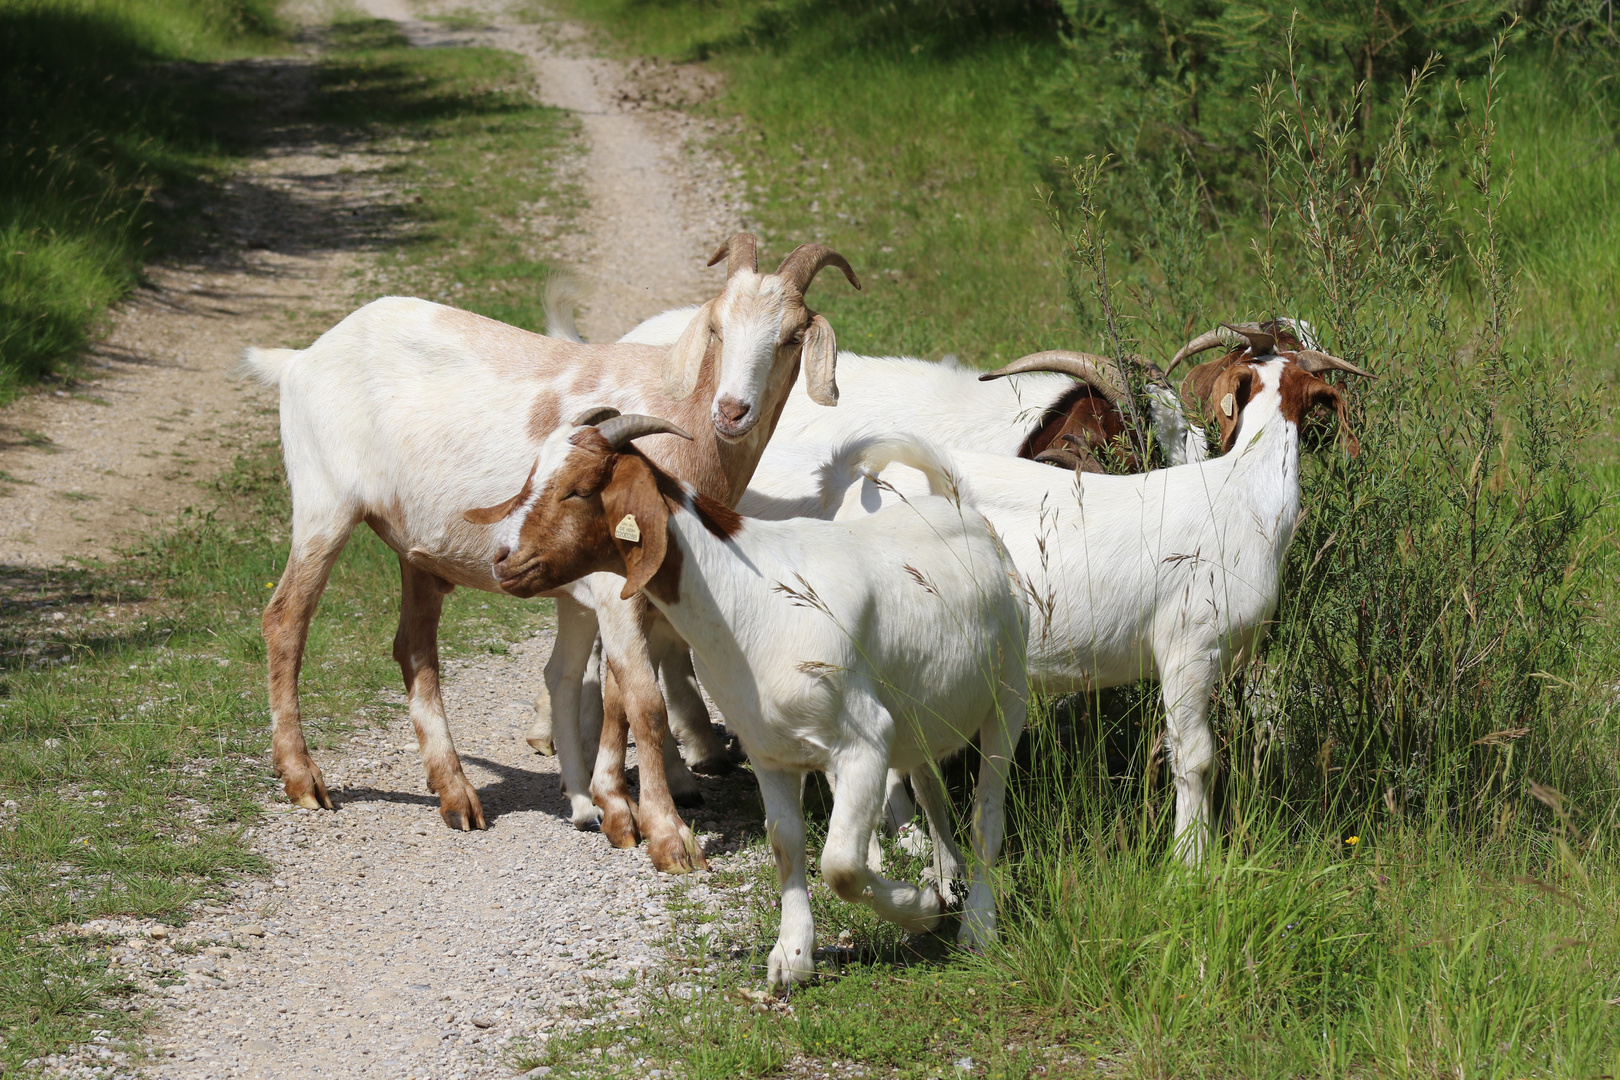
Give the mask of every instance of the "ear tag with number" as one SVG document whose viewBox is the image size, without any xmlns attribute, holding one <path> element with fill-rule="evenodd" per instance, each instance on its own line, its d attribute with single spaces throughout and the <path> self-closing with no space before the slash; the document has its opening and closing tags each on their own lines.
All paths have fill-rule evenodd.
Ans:
<svg viewBox="0 0 1620 1080">
<path fill-rule="evenodd" d="M 615 528 L 614 535 L 617 539 L 635 543 L 640 541 L 641 537 L 639 526 L 633 514 L 627 514 L 619 522 Z"/>
<path fill-rule="evenodd" d="M 1234 413 L 1234 403 L 1235 401 L 1233 393 L 1229 393 L 1223 397 L 1220 403 L 1220 407 L 1222 412 L 1227 418 L 1231 418 Z"/>
</svg>

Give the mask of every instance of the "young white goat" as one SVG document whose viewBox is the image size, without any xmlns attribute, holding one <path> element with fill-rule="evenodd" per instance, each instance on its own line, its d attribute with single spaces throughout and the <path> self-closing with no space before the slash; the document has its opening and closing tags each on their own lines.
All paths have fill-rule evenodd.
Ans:
<svg viewBox="0 0 1620 1080">
<path fill-rule="evenodd" d="M 625 575 L 624 596 L 642 589 L 691 649 L 699 674 L 748 752 L 761 789 L 781 884 L 782 930 L 768 962 L 772 985 L 803 980 L 813 972 L 814 932 L 806 889 L 802 789 L 805 774 L 816 769 L 837 776 L 834 803 L 821 862 L 823 879 L 845 901 L 869 903 L 880 916 L 916 932 L 932 928 L 942 912 L 937 892 L 881 878 L 866 866 L 867 845 L 882 805 L 888 768 L 915 769 L 961 747 L 977 733 L 983 757 L 972 835 L 976 861 L 959 937 L 967 944 L 983 943 L 994 934 L 995 907 L 987 876 L 1002 843 L 1006 770 L 1024 722 L 1026 615 L 998 541 L 979 514 L 944 498 L 925 498 L 850 522 L 750 520 L 676 482 L 629 444 L 632 439 L 677 428 L 650 416 L 619 416 L 600 424 L 559 431 L 547 439 L 521 496 L 497 507 L 467 512 L 469 521 L 497 524 L 502 551 L 493 569 L 502 589 L 520 597 L 553 591 L 584 575 L 605 571 Z M 603 743 L 622 734 L 604 721 Z"/>
<path fill-rule="evenodd" d="M 1255 655 L 1277 604 L 1280 570 L 1300 513 L 1299 428 L 1317 406 L 1335 409 L 1349 453 L 1359 453 L 1340 392 L 1315 373 L 1330 368 L 1360 371 L 1312 349 L 1282 353 L 1252 347 L 1237 353 L 1213 384 L 1225 455 L 1199 463 L 1127 476 L 1066 473 L 1026 461 L 897 439 L 858 441 L 822 468 L 828 503 L 842 521 L 904 498 L 918 487 L 891 463 L 921 469 L 934 493 L 949 491 L 985 516 L 1007 546 L 1031 612 L 1027 651 L 1031 686 L 1036 692 L 1061 693 L 1159 679 L 1167 716 L 1167 746 L 1177 785 L 1176 837 L 1188 862 L 1201 858 L 1209 823 L 1209 776 L 1215 754 L 1206 716 L 1218 678 Z M 937 819 L 943 796 L 930 769 L 911 775 L 938 838 L 949 840 L 948 823 Z"/>
<path fill-rule="evenodd" d="M 468 504 L 508 494 L 512 476 L 529 468 L 546 437 L 592 403 L 665 412 L 698 433 L 697 440 L 655 439 L 647 453 L 714 499 L 733 503 L 746 486 L 803 359 L 812 396 L 827 405 L 836 401 L 834 336 L 825 319 L 804 305 L 803 294 L 822 267 L 835 265 L 856 282 L 845 259 L 821 245 L 801 245 L 772 273 L 758 274 L 753 236 L 737 233 L 715 255 L 728 261 L 727 283 L 672 346 L 584 345 L 544 337 L 420 299 L 386 298 L 361 307 L 305 350 L 248 350 L 247 362 L 262 380 L 279 388 L 283 450 L 293 499 L 291 553 L 262 622 L 268 649 L 274 761 L 289 797 L 307 807 L 333 808 L 319 769 L 309 755 L 301 730 L 297 682 L 308 628 L 331 567 L 356 525 L 365 521 L 399 555 L 403 578 L 401 619 L 393 650 L 403 673 L 429 782 L 446 823 L 461 830 L 486 824 L 478 795 L 461 770 L 440 696 L 436 633 L 444 595 L 457 585 L 497 591 L 490 563 L 502 555 L 490 531 L 469 525 L 460 515 Z M 561 633 L 545 676 L 550 686 L 576 686 L 599 626 L 617 695 L 643 746 L 661 745 L 667 723 L 647 638 L 645 602 L 624 600 L 597 582 L 581 582 L 557 595 Z M 639 813 L 622 785 L 592 791 L 577 749 L 565 760 L 564 780 L 578 826 L 596 823 L 594 800 L 604 808 L 602 830 L 618 846 L 634 846 L 639 825 L 658 868 L 681 871 L 703 863 L 689 831 L 676 813 L 657 753 L 642 763 Z"/>
</svg>

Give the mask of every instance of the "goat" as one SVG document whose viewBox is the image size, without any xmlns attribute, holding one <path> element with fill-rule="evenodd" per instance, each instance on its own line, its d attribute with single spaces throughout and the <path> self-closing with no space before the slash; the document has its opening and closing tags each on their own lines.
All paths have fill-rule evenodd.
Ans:
<svg viewBox="0 0 1620 1080">
<path fill-rule="evenodd" d="M 801 245 L 771 274 L 758 274 L 754 237 L 739 232 L 710 261 L 728 260 L 724 290 L 701 308 L 674 346 L 582 345 L 543 337 L 460 310 L 414 299 L 384 297 L 350 315 L 305 350 L 249 350 L 245 361 L 263 382 L 279 387 L 283 450 L 293 501 L 291 555 L 262 620 L 268 651 L 274 761 L 288 796 L 303 807 L 334 807 L 302 735 L 297 682 L 308 628 L 331 567 L 355 527 L 363 520 L 400 556 L 403 605 L 393 651 L 404 677 L 430 788 L 440 796 L 440 816 L 453 829 L 485 828 L 485 812 L 455 753 L 439 690 L 437 630 L 443 598 L 455 585 L 500 591 L 490 565 L 500 554 L 491 533 L 462 520 L 466 503 L 505 494 L 514 473 L 526 469 L 547 437 L 591 402 L 662 411 L 699 431 L 697 440 L 657 439 L 646 452 L 710 497 L 732 503 L 744 491 L 803 358 L 810 395 L 823 405 L 836 402 L 836 341 L 827 320 L 804 305 L 803 294 L 823 266 L 834 265 L 859 287 L 847 261 L 823 245 Z M 545 670 L 548 686 L 576 685 L 598 627 L 620 699 L 643 745 L 659 746 L 667 724 L 644 629 L 645 607 L 584 581 L 557 593 L 560 640 Z M 640 821 L 655 867 L 682 871 L 703 863 L 689 831 L 674 809 L 658 754 L 642 765 Z M 618 846 L 634 846 L 638 819 L 624 787 L 592 793 L 576 752 L 565 765 L 564 780 L 576 826 L 596 822 L 593 794 L 603 802 L 602 830 Z"/>
<path fill-rule="evenodd" d="M 802 787 L 806 772 L 819 769 L 837 777 L 834 804 L 821 860 L 822 877 L 842 899 L 870 904 L 877 914 L 915 933 L 933 928 L 942 913 L 938 893 L 878 877 L 866 867 L 865 852 L 882 803 L 889 764 L 909 770 L 958 749 L 977 733 L 984 757 L 974 820 L 975 871 L 958 937 L 970 946 L 994 936 L 995 910 L 987 876 L 1002 843 L 1005 775 L 1024 721 L 1026 616 L 998 541 L 981 516 L 945 499 L 924 499 L 849 523 L 803 520 L 769 523 L 746 518 L 676 481 L 629 443 L 658 433 L 685 434 L 666 421 L 646 416 L 620 416 L 549 436 L 520 495 L 498 506 L 466 512 L 468 520 L 497 526 L 501 555 L 492 566 L 501 589 L 519 597 L 552 592 L 591 572 L 623 574 L 625 597 L 642 590 L 691 648 L 704 684 L 738 733 L 758 777 L 781 886 L 782 930 L 768 962 L 770 984 L 791 984 L 813 974 L 814 929 L 806 890 Z M 620 735 L 604 719 L 603 743 Z"/>
<path fill-rule="evenodd" d="M 1098 689 L 1158 677 L 1167 715 L 1167 744 L 1177 787 L 1176 840 L 1188 862 L 1201 858 L 1209 823 L 1208 775 L 1215 758 L 1206 716 L 1217 679 L 1256 655 L 1277 602 L 1280 572 L 1299 514 L 1299 428 L 1313 408 L 1333 407 L 1350 455 L 1360 453 L 1341 392 L 1318 375 L 1329 368 L 1367 375 L 1346 362 L 1311 349 L 1273 351 L 1266 332 L 1242 326 L 1250 344 L 1234 352 L 1212 385 L 1224 456 L 1196 463 L 1130 476 L 1067 474 L 1004 456 L 943 448 L 908 439 L 875 439 L 847 446 L 822 474 L 844 478 L 827 486 L 840 521 L 916 488 L 884 468 L 892 463 L 921 469 L 932 492 L 951 491 L 985 516 L 1007 547 L 1031 613 L 1027 651 L 1032 691 L 1051 693 Z M 911 776 L 937 839 L 948 840 L 949 830 L 934 809 L 944 801 L 936 778 L 926 769 Z M 861 475 L 881 475 L 886 491 L 874 491 Z"/>
<path fill-rule="evenodd" d="M 1102 454 L 1125 428 L 1121 409 L 1124 381 L 1111 360 L 1083 353 L 1050 350 L 1025 357 L 995 372 L 984 374 L 907 357 L 869 357 L 846 352 L 839 355 L 839 377 L 850 392 L 838 410 L 817 409 L 804 381 L 792 389 L 777 427 L 776 440 L 833 444 L 873 431 L 918 435 L 951 445 L 1072 464 L 1077 460 L 1065 441 L 1079 435 L 1090 459 Z M 675 647 L 662 658 L 661 669 L 669 695 L 670 725 L 687 747 L 696 771 L 715 772 L 727 769 L 724 746 L 716 739 L 688 662 Z M 1163 373 L 1148 363 L 1150 408 L 1157 438 L 1172 462 L 1203 459 L 1206 453 L 1203 431 L 1187 423 Z M 774 468 L 750 486 L 738 508 L 751 515 L 772 518 L 790 516 L 793 506 L 820 502 L 810 475 Z M 562 752 L 577 730 L 586 745 L 595 722 L 595 707 L 555 709 L 553 687 L 537 697 L 527 739 L 540 753 Z M 686 306 L 645 320 L 619 341 L 665 346 L 679 339 L 698 309 Z M 548 303 L 548 331 L 577 339 L 569 312 L 560 304 Z M 672 739 L 665 747 L 666 769 L 677 777 L 683 770 Z M 594 677 L 576 699 L 589 703 L 596 699 Z"/>
</svg>

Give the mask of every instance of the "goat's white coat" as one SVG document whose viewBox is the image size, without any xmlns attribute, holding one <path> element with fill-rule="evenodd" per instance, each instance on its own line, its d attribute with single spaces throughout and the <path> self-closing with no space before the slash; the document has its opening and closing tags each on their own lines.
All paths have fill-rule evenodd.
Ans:
<svg viewBox="0 0 1620 1080">
<path fill-rule="evenodd" d="M 1159 679 L 1167 715 L 1167 746 L 1177 785 L 1177 835 L 1189 860 L 1201 854 L 1209 821 L 1207 782 L 1215 751 L 1206 716 L 1218 677 L 1253 655 L 1277 606 L 1280 569 L 1300 514 L 1298 429 L 1280 412 L 1279 382 L 1286 359 L 1256 364 L 1259 384 L 1242 413 L 1232 452 L 1203 462 L 1129 476 L 1072 473 L 1018 459 L 902 440 L 866 440 L 835 451 L 820 447 L 819 476 L 836 478 L 824 489 L 824 511 L 844 520 L 901 502 L 924 489 L 920 468 L 932 489 L 953 488 L 966 506 L 982 512 L 1006 545 L 1030 611 L 1027 653 L 1032 690 L 1054 694 Z M 803 445 L 786 449 L 802 464 L 817 459 L 817 450 Z M 874 484 L 867 471 L 877 472 L 884 484 Z"/>
<path fill-rule="evenodd" d="M 964 943 L 980 944 L 994 935 L 995 909 L 987 875 L 1002 842 L 1005 773 L 1024 721 L 1026 614 L 999 542 L 979 513 L 942 498 L 925 497 L 850 522 L 745 520 L 733 536 L 716 536 L 688 503 L 669 514 L 670 543 L 681 559 L 677 595 L 671 603 L 652 589 L 645 594 L 692 650 L 699 676 L 747 750 L 760 785 L 781 880 L 782 925 L 768 965 L 772 984 L 797 982 L 813 973 L 814 930 L 806 892 L 802 789 L 805 773 L 822 770 L 837 778 L 834 806 L 821 862 L 824 878 L 845 900 L 869 902 L 879 915 L 918 932 L 934 925 L 942 908 L 937 893 L 879 877 L 866 866 L 867 843 L 883 806 L 888 768 L 917 769 L 979 737 L 985 757 L 974 818 L 975 868 L 960 935 Z M 507 527 L 521 527 L 523 518 L 514 512 Z"/>
</svg>

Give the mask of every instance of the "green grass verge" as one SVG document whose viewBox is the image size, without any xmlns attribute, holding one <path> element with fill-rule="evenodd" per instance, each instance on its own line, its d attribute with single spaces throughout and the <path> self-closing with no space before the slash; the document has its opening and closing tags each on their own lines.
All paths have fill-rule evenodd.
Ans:
<svg viewBox="0 0 1620 1080">
<path fill-rule="evenodd" d="M 573 223 L 582 196 L 569 168 L 578 153 L 577 124 L 568 113 L 536 104 L 526 61 L 516 54 L 483 48 L 412 49 L 391 22 L 363 20 L 340 23 L 330 30 L 331 57 L 321 70 L 321 120 L 410 139 L 388 177 L 398 185 L 406 234 L 367 275 L 364 287 L 376 294 L 401 293 L 426 297 L 536 331 L 544 329 L 544 286 L 553 269 L 541 257 Z"/>
<path fill-rule="evenodd" d="M 6 105 L 0 112 L 0 404 L 43 376 L 71 371 L 74 358 L 90 339 L 107 307 L 133 287 L 143 260 L 177 239 L 185 225 L 179 202 L 201 200 L 242 146 L 234 133 L 242 128 L 253 104 L 230 79 L 233 58 L 276 47 L 274 5 L 268 0 L 0 0 L 0 84 Z"/>
<path fill-rule="evenodd" d="M 1493 724 L 1526 671 L 1480 685 L 1481 700 L 1446 714 L 1447 737 L 1391 764 L 1390 780 L 1348 794 L 1328 777 L 1358 772 L 1376 741 L 1320 738 L 1284 717 L 1284 745 L 1255 754 L 1256 791 L 1231 775 L 1227 847 L 1197 876 L 1167 864 L 1165 788 L 1147 789 L 1142 731 L 1159 723 L 1149 710 L 1114 747 L 1130 764 L 1045 749 L 1014 790 L 1021 821 L 1001 888 L 1004 942 L 984 957 L 960 956 L 935 941 L 910 942 L 812 888 L 823 949 L 848 929 L 857 957 L 783 1004 L 754 1000 L 775 928 L 772 870 L 713 884 L 746 913 L 729 945 L 672 968 L 668 999 L 650 1004 L 645 1026 L 570 1036 L 533 1058 L 577 1075 L 632 1074 L 643 1057 L 701 1076 L 806 1074 L 854 1065 L 889 1076 L 979 1075 L 1282 1076 L 1590 1076 L 1618 1073 L 1620 865 L 1608 840 L 1614 802 L 1614 603 L 1616 452 L 1608 401 L 1568 483 L 1553 477 L 1547 487 L 1604 507 L 1582 535 L 1596 558 L 1570 559 L 1564 577 L 1583 655 L 1548 679 L 1532 715 Z M 1053 114 L 1126 116 L 1132 104 L 1117 65 L 1064 43 L 1037 6 L 730 0 L 701 5 L 614 0 L 572 7 L 626 50 L 710 63 L 727 76 L 725 95 L 704 107 L 741 125 L 734 145 L 763 231 L 782 241 L 819 238 L 844 252 L 873 287 L 857 297 L 820 296 L 846 349 L 994 361 L 1041 347 L 1105 348 L 1089 287 L 1058 261 L 1060 243 L 1034 190 L 1060 176 L 1051 159 L 1101 150 L 1064 139 L 1085 128 Z M 1520 286 L 1506 350 L 1567 367 L 1579 387 L 1609 388 L 1620 374 L 1617 109 L 1611 88 L 1532 44 L 1509 53 L 1493 160 L 1513 163 L 1514 188 L 1498 228 Z M 1455 497 L 1437 462 L 1463 442 L 1461 417 L 1483 412 L 1462 390 L 1485 378 L 1477 313 L 1513 290 L 1485 291 L 1466 262 L 1425 290 L 1396 284 L 1351 245 L 1331 274 L 1392 297 L 1356 332 L 1409 372 L 1362 393 L 1386 459 L 1364 455 L 1367 477 L 1412 483 L 1411 505 Z M 1187 235 L 1189 304 L 1166 305 L 1168 252 L 1102 219 L 1126 333 L 1167 354 L 1196 326 L 1151 316 L 1168 306 L 1197 308 L 1193 322 L 1257 310 L 1263 290 L 1247 242 L 1266 230 L 1233 215 Z M 1372 606 L 1397 603 L 1394 578 L 1439 563 L 1440 514 L 1414 545 L 1367 556 L 1367 566 L 1402 567 L 1387 583 L 1358 590 L 1334 563 L 1336 487 L 1312 467 L 1307 482 L 1320 589 L 1351 617 L 1329 626 L 1286 606 L 1268 667 L 1307 673 L 1296 685 L 1250 686 L 1263 713 L 1292 693 L 1290 716 L 1326 716 L 1312 663 L 1345 647 Z M 1478 233 L 1477 196 L 1465 184 L 1470 130 L 1449 125 L 1481 96 L 1471 87 L 1436 117 L 1437 191 L 1453 207 L 1439 242 L 1453 250 Z M 1581 427 L 1557 416 L 1562 391 L 1516 376 L 1498 417 L 1515 442 L 1503 464 L 1533 440 L 1518 397 L 1544 393 L 1561 438 Z M 1224 760 L 1244 774 L 1254 733 L 1224 695 L 1215 720 Z M 1291 304 L 1328 277 L 1309 252 L 1289 251 L 1279 293 Z M 1452 810 L 1385 812 L 1383 799 L 1450 784 Z M 1408 690 L 1354 664 L 1320 686 L 1357 685 L 1388 701 Z M 1320 810 L 1273 808 L 1297 777 L 1321 774 Z M 1365 220 L 1420 222 L 1397 184 Z M 1525 777 L 1565 787 L 1562 819 L 1529 795 Z M 1530 514 L 1502 534 L 1509 551 L 1534 529 Z M 1343 230 L 1368 247 L 1401 229 Z M 1434 437 L 1403 444 L 1425 409 Z M 1456 576 L 1419 587 L 1426 598 L 1452 588 Z M 1323 636 L 1299 651 L 1297 630 L 1308 624 Z M 1463 360 L 1428 365 L 1429 348 Z M 1349 190 L 1333 177 L 1325 206 Z M 1392 733 L 1409 721 L 1380 712 Z M 1152 240 L 1177 239 L 1162 221 Z"/>
<path fill-rule="evenodd" d="M 106 967 L 105 940 L 70 927 L 106 915 L 183 921 L 195 903 L 228 894 L 234 880 L 266 869 L 242 836 L 278 787 L 269 767 L 259 614 L 285 557 L 289 503 L 274 441 L 243 457 L 199 494 L 196 507 L 113 566 L 69 571 L 0 570 L 0 860 L 0 1073 L 102 1031 L 127 1035 L 142 1021 L 128 1001 L 132 986 Z M 449 294 L 461 306 L 538 326 L 544 268 L 530 259 L 530 241 L 512 227 L 527 206 L 547 206 L 563 228 L 574 202 L 552 166 L 571 150 L 571 131 L 559 113 L 533 105 L 521 60 L 489 49 L 409 50 L 389 24 L 352 23 L 333 28 L 310 122 L 359 129 L 409 147 L 390 177 L 405 191 L 403 242 L 380 261 L 389 292 Z M 312 630 L 302 683 L 307 730 L 315 751 L 329 750 L 353 725 L 385 722 L 400 713 L 399 673 L 391 658 L 399 579 L 397 559 L 367 530 L 360 530 L 338 563 Z M 460 589 L 448 597 L 440 642 L 446 659 L 504 649 L 549 618 L 550 604 L 522 604 Z"/>
</svg>

